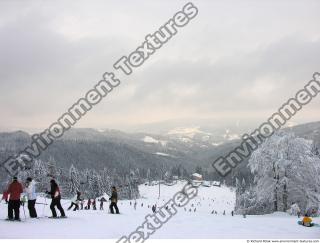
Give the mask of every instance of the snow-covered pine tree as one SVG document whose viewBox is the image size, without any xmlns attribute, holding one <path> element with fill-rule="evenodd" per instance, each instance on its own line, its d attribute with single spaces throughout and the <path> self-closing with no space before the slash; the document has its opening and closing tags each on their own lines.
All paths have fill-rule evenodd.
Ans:
<svg viewBox="0 0 320 243">
<path fill-rule="evenodd" d="M 57 164 L 54 158 L 50 156 L 49 161 L 47 164 L 47 168 L 48 176 L 53 178 L 57 178 L 60 175 L 59 170 L 57 167 Z"/>
<path fill-rule="evenodd" d="M 80 176 L 78 171 L 76 167 L 72 164 L 69 170 L 69 193 L 74 194 L 76 194 L 77 191 L 80 191 Z"/>
<path fill-rule="evenodd" d="M 92 170 L 88 175 L 89 175 L 88 182 L 88 186 L 87 193 L 88 197 L 92 198 L 96 198 L 103 195 L 104 194 L 103 185 L 101 177 L 96 171 Z"/>
<path fill-rule="evenodd" d="M 278 211 L 287 211 L 292 203 L 297 203 L 300 209 L 304 211 L 311 207 L 318 207 L 320 200 L 320 158 L 312 152 L 312 142 L 302 138 L 297 138 L 292 134 L 281 131 L 275 134 L 264 142 L 252 155 L 249 161 L 249 166 L 255 177 L 254 182 L 254 192 L 256 199 L 256 213 L 267 213 Z M 258 209 L 264 211 L 262 212 L 258 211 Z"/>
<path fill-rule="evenodd" d="M 147 171 L 147 178 L 149 187 L 151 184 L 151 172 L 149 167 Z"/>
<path fill-rule="evenodd" d="M 111 195 L 111 189 L 112 183 L 111 172 L 106 168 L 105 167 L 103 171 L 102 172 L 102 176 L 101 174 L 103 186 L 103 191 L 109 195 Z"/>
</svg>

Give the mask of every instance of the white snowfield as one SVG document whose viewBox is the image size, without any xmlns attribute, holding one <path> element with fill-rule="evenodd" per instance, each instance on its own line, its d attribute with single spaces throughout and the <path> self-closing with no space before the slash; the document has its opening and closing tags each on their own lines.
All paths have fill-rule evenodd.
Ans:
<svg viewBox="0 0 320 243">
<path fill-rule="evenodd" d="M 174 216 L 150 238 L 159 239 L 203 239 L 207 238 L 218 239 L 234 239 L 239 238 L 243 239 L 272 238 L 295 239 L 320 239 L 320 227 L 313 227 L 309 228 L 301 226 L 297 224 L 298 218 L 282 213 L 260 216 L 248 216 L 244 219 L 241 215 L 231 216 L 231 211 L 233 210 L 235 202 L 235 192 L 223 186 L 221 187 L 199 187 L 198 196 L 189 203 L 186 207 L 179 210 L 178 214 Z M 68 217 L 67 219 L 50 219 L 42 216 L 51 216 L 49 205 L 47 206 L 37 204 L 37 212 L 40 219 L 29 219 L 27 207 L 25 206 L 27 217 L 26 222 L 9 222 L 4 220 L 7 216 L 7 207 L 2 201 L 0 208 L 0 238 L 76 238 L 117 239 L 124 235 L 128 236 L 133 231 L 142 224 L 146 215 L 151 213 L 151 208 L 152 204 L 162 205 L 184 186 L 186 182 L 178 182 L 176 185 L 170 186 L 161 185 L 161 199 L 158 201 L 158 185 L 154 186 L 149 186 L 141 185 L 140 188 L 142 198 L 137 200 L 137 207 L 134 211 L 134 200 L 131 201 L 125 200 L 119 202 L 120 215 L 116 215 L 108 214 L 108 203 L 104 204 L 105 211 L 99 211 L 99 202 L 97 202 L 97 210 L 82 210 L 74 212 L 66 210 L 71 201 L 63 200 L 62 203 Z M 38 202 L 42 203 L 45 202 L 45 198 L 38 198 Z M 23 208 L 20 209 L 21 217 L 24 221 Z M 315 218 L 313 222 L 320 223 L 319 218 Z M 218 211 L 217 215 L 211 213 L 213 210 Z M 46 199 L 46 203 L 50 203 L 51 199 Z M 222 215 L 225 209 L 226 215 Z"/>
</svg>

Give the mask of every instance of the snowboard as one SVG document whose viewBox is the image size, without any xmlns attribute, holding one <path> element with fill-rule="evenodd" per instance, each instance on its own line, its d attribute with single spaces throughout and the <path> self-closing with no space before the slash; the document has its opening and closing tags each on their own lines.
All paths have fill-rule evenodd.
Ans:
<svg viewBox="0 0 320 243">
<path fill-rule="evenodd" d="M 315 223 L 311 223 L 311 226 L 305 226 L 306 227 L 314 227 L 315 226 L 320 227 L 320 225 Z M 304 226 L 303 223 L 302 225 L 302 221 L 298 221 L 297 223 L 302 226 Z"/>
</svg>

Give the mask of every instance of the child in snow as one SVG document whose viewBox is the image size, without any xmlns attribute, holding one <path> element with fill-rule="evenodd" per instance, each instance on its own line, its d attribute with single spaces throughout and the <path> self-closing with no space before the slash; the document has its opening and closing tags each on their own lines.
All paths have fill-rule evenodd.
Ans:
<svg viewBox="0 0 320 243">
<path fill-rule="evenodd" d="M 108 201 L 103 197 L 100 199 L 100 210 L 104 210 L 103 206 L 104 202 Z"/>
<path fill-rule="evenodd" d="M 313 225 L 311 217 L 309 217 L 306 213 L 302 221 L 302 225 L 308 227 L 314 226 Z"/>
</svg>

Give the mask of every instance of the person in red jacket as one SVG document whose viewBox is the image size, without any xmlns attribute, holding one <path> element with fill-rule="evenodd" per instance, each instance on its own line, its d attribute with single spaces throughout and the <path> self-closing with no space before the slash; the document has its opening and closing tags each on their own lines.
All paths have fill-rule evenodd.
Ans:
<svg viewBox="0 0 320 243">
<path fill-rule="evenodd" d="M 7 191 L 10 196 L 10 197 L 8 205 L 8 220 L 15 220 L 20 221 L 20 196 L 23 191 L 22 183 L 18 182 L 17 177 L 13 177 L 13 181 L 9 186 Z M 13 216 L 13 212 L 14 214 L 14 219 Z"/>
</svg>

